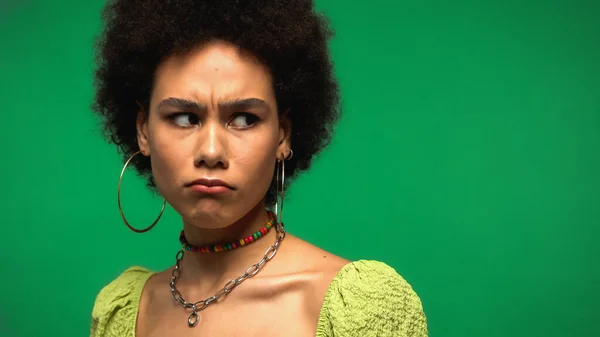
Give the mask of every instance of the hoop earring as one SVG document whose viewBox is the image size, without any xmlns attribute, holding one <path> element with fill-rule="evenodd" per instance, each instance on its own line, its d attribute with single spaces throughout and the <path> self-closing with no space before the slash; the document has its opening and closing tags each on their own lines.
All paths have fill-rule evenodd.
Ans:
<svg viewBox="0 0 600 337">
<path fill-rule="evenodd" d="M 137 229 L 131 226 L 127 220 L 124 214 L 121 204 L 121 199 L 120 195 L 121 191 L 121 185 L 124 173 L 130 161 L 138 154 L 142 151 L 138 151 L 131 156 L 125 163 L 122 169 L 119 180 L 118 185 L 118 206 L 120 214 L 124 222 L 128 228 L 134 232 L 138 233 L 142 233 L 146 232 L 150 230 L 157 224 L 163 213 L 165 208 L 166 203 L 166 199 L 164 199 L 162 207 L 160 212 L 158 216 L 154 222 L 148 227 L 144 229 Z"/>
<path fill-rule="evenodd" d="M 290 152 L 285 158 L 281 160 L 277 160 L 276 171 L 276 190 L 275 211 L 277 226 L 280 232 L 285 236 L 284 226 L 283 221 L 283 209 L 285 194 L 285 161 L 291 159 L 293 156 L 293 152 L 291 149 Z"/>
<path fill-rule="evenodd" d="M 285 160 L 277 160 L 276 177 L 276 189 L 275 212 L 276 218 L 278 226 L 283 224 L 282 220 L 282 216 L 284 197 L 285 187 L 284 189 L 285 177 Z"/>
</svg>

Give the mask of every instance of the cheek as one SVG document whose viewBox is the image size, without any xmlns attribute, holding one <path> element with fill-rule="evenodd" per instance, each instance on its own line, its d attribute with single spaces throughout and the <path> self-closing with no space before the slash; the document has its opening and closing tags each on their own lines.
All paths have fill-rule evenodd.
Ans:
<svg viewBox="0 0 600 337">
<path fill-rule="evenodd" d="M 263 176 L 269 176 L 268 170 L 272 167 L 274 167 L 275 157 L 273 150 L 273 154 L 267 152 L 263 150 L 264 151 L 248 152 L 243 156 L 240 156 L 236 161 L 238 166 L 243 174 L 247 174 L 250 181 Z"/>
<path fill-rule="evenodd" d="M 243 146 L 244 151 L 238 152 L 235 161 L 240 173 L 246 176 L 246 180 L 248 184 L 256 185 L 257 184 L 262 185 L 266 189 L 269 185 L 272 178 L 272 174 L 276 160 L 277 138 L 273 137 L 268 137 L 268 139 L 263 139 L 262 141 L 250 142 L 246 142 Z"/>
<path fill-rule="evenodd" d="M 253 201 L 257 201 L 265 196 L 272 182 L 274 169 L 275 169 L 275 156 L 259 156 L 257 155 L 249 158 L 244 158 L 238 163 L 240 168 L 239 172 L 243 175 L 244 187 L 243 197 Z"/>
<path fill-rule="evenodd" d="M 151 152 L 152 173 L 156 184 L 159 190 L 163 193 L 168 193 L 166 189 L 176 187 L 176 183 L 177 171 L 185 166 L 185 161 L 189 159 L 191 153 L 189 150 L 190 145 L 184 140 L 177 140 L 173 138 L 172 133 L 159 126 L 150 129 L 149 143 Z M 191 160 L 193 160 L 193 153 Z"/>
</svg>

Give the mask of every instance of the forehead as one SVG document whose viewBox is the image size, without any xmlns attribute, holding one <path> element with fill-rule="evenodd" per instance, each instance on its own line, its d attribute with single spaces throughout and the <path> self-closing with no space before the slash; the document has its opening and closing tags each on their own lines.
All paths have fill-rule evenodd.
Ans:
<svg viewBox="0 0 600 337">
<path fill-rule="evenodd" d="M 154 85 L 152 99 L 154 101 L 170 97 L 181 97 L 202 100 L 216 99 L 218 100 L 244 97 L 256 97 L 267 101 L 274 100 L 273 86 L 269 69 L 250 54 L 241 50 L 236 46 L 220 41 L 215 41 L 204 45 L 184 54 L 171 55 L 160 64 L 155 74 Z"/>
</svg>

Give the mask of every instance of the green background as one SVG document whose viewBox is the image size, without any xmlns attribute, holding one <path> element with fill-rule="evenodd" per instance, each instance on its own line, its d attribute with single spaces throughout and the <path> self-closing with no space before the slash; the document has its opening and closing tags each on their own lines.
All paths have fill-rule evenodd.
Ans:
<svg viewBox="0 0 600 337">
<path fill-rule="evenodd" d="M 321 155 L 310 172 L 300 177 L 291 189 L 286 207 L 286 224 L 292 233 L 348 259 L 379 259 L 391 265 L 408 280 L 423 299 L 431 336 L 599 336 L 600 258 L 600 2 L 594 1 L 321 1 L 317 4 L 330 18 L 337 35 L 331 45 L 344 100 L 344 115 L 331 146 Z M 128 231 L 120 219 L 116 203 L 116 186 L 121 164 L 114 147 L 105 143 L 89 107 L 92 98 L 93 40 L 100 27 L 99 14 L 103 1 L 74 0 L 28 1 L 0 6 L 1 159 L 0 176 L 3 180 L 0 235 L 0 336 L 85 336 L 88 332 L 93 299 L 100 288 L 132 264 L 161 269 L 173 264 L 180 222 L 171 208 L 153 231 L 140 236 Z M 132 171 L 127 173 L 124 184 L 124 208 L 134 224 L 148 224 L 158 212 L 162 200 L 152 196 Z"/>
</svg>

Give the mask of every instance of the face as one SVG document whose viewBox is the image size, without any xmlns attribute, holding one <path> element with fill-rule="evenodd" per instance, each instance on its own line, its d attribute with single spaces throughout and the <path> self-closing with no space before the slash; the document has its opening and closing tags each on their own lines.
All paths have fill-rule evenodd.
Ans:
<svg viewBox="0 0 600 337">
<path fill-rule="evenodd" d="M 219 228 L 232 224 L 257 207 L 262 207 L 265 195 L 271 183 L 276 161 L 285 157 L 290 152 L 289 143 L 290 126 L 287 120 L 278 117 L 276 102 L 269 70 L 254 58 L 241 52 L 235 46 L 222 42 L 213 42 L 184 55 L 175 55 L 166 59 L 157 69 L 148 113 L 138 112 L 138 143 L 142 152 L 151 158 L 152 172 L 157 187 L 161 194 L 182 217 L 184 222 L 207 228 Z"/>
</svg>

